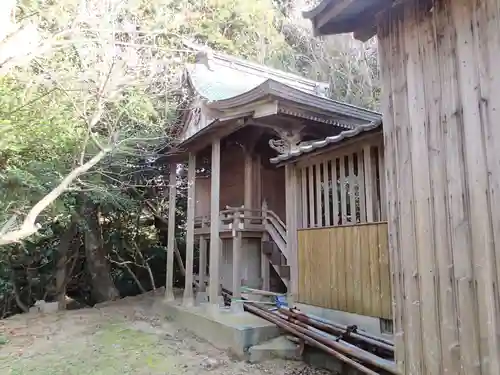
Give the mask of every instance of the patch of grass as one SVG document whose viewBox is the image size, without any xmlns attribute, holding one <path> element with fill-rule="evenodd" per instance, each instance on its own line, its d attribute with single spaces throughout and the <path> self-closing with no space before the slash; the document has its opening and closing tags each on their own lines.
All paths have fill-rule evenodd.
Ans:
<svg viewBox="0 0 500 375">
<path fill-rule="evenodd" d="M 4 374 L 2 367 L 9 369 L 7 375 L 106 375 L 173 374 L 177 372 L 175 357 L 174 353 L 169 353 L 169 348 L 161 342 L 159 337 L 145 333 L 125 328 L 122 324 L 112 324 L 102 327 L 96 334 L 83 337 L 76 337 L 71 342 L 61 343 L 54 343 L 51 352 L 27 357 L 20 357 L 14 360 L 0 360 L 0 373 Z"/>
<path fill-rule="evenodd" d="M 0 345 L 5 345 L 10 341 L 7 339 L 8 338 L 2 335 L 0 335 Z"/>
</svg>

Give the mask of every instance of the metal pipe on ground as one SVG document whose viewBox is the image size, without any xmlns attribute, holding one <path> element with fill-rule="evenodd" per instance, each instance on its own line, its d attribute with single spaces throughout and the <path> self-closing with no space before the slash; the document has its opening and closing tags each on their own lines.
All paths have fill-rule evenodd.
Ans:
<svg viewBox="0 0 500 375">
<path fill-rule="evenodd" d="M 294 313 L 303 315 L 307 317 L 312 320 L 322 323 L 330 325 L 339 329 L 346 330 L 347 326 L 340 324 L 312 314 L 303 312 L 296 308 L 290 308 L 290 311 Z M 392 341 L 381 338 L 374 335 L 368 334 L 370 333 L 360 331 L 356 333 L 359 335 L 394 347 L 394 343 Z"/>
<path fill-rule="evenodd" d="M 251 302 L 244 301 L 244 309 L 269 321 L 275 324 L 279 327 L 289 332 L 302 339 L 307 343 L 320 349 L 367 374 L 378 374 L 341 353 L 350 355 L 373 366 L 377 367 L 395 375 L 399 375 L 398 371 L 392 364 L 382 363 L 377 363 L 378 361 L 373 359 L 371 354 L 366 352 L 357 352 L 353 353 L 353 350 L 343 345 L 325 338 L 310 330 L 301 327 L 275 315 L 272 313 L 263 309 Z M 229 296 L 232 296 L 232 291 L 223 288 L 222 291 Z"/>
<path fill-rule="evenodd" d="M 295 326 L 296 330 L 310 336 L 316 340 L 321 342 L 327 346 L 353 357 L 363 362 L 384 370 L 392 374 L 399 374 L 394 364 L 384 359 L 380 358 L 353 345 L 343 342 L 337 342 L 335 338 L 331 338 L 331 335 L 323 332 L 319 333 L 314 331 L 316 329 L 308 326 L 304 323 L 292 318 L 290 318 L 289 322 Z"/>
<path fill-rule="evenodd" d="M 248 303 L 246 303 L 246 309 L 251 312 L 275 324 L 284 330 L 300 338 L 310 345 L 318 348 L 346 363 L 367 375 L 377 375 L 379 374 L 361 364 L 353 360 L 341 353 L 335 350 L 315 339 L 302 333 L 298 330 L 290 323 L 269 313 L 258 307 Z"/>
<path fill-rule="evenodd" d="M 272 312 L 276 315 L 279 316 L 283 319 L 288 321 L 298 326 L 308 330 L 323 337 L 331 342 L 336 342 L 342 345 L 353 352 L 358 354 L 358 356 L 362 356 L 370 361 L 377 364 L 375 366 L 385 369 L 393 368 L 396 369 L 395 364 L 392 362 L 377 356 L 343 340 L 340 338 L 329 333 L 327 333 L 298 320 L 280 313 L 281 312 Z"/>
<path fill-rule="evenodd" d="M 302 313 L 297 313 L 290 310 L 291 309 L 280 308 L 279 311 L 289 317 L 292 317 L 306 324 L 314 327 L 320 330 L 337 335 L 342 335 L 346 333 L 348 327 L 344 329 L 339 328 L 331 324 L 323 323 L 310 318 L 306 315 Z M 349 332 L 349 337 L 351 337 L 355 340 L 361 341 L 387 351 L 394 356 L 394 346 L 381 341 L 376 340 L 365 336 L 357 332 Z"/>
</svg>

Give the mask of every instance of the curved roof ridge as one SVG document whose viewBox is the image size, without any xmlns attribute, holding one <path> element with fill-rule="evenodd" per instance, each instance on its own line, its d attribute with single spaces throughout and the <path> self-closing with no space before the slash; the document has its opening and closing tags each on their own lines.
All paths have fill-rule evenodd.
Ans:
<svg viewBox="0 0 500 375">
<path fill-rule="evenodd" d="M 226 54 L 213 51 L 207 47 L 190 42 L 184 42 L 187 46 L 201 54 L 205 54 L 204 58 L 199 62 L 200 66 L 205 66 L 208 71 L 208 75 L 213 75 L 215 70 L 220 69 L 228 73 L 235 75 L 239 75 L 240 80 L 248 80 L 254 83 L 254 87 L 262 83 L 267 79 L 271 79 L 297 89 L 319 96 L 326 96 L 329 86 L 327 82 L 316 81 L 296 74 L 287 72 Z M 191 75 L 194 69 L 194 65 L 192 65 L 187 68 Z M 238 83 L 234 81 L 228 84 L 234 85 Z"/>
</svg>

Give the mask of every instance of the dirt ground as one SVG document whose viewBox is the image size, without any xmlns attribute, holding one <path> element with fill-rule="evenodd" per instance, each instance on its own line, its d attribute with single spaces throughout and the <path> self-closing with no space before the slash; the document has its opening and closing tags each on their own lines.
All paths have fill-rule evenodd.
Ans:
<svg viewBox="0 0 500 375">
<path fill-rule="evenodd" d="M 210 372 L 223 375 L 247 374 L 252 375 L 269 374 L 286 375 L 320 373 L 297 362 L 274 360 L 259 364 L 251 364 L 237 360 L 181 329 L 173 322 L 167 321 L 160 313 L 159 297 L 144 296 L 124 299 L 100 308 L 92 308 L 47 315 L 42 315 L 33 313 L 20 315 L 0 321 L 0 374 L 19 375 L 82 375 L 86 374 L 101 375 L 148 375 L 165 374 L 174 375 L 196 375 Z"/>
</svg>

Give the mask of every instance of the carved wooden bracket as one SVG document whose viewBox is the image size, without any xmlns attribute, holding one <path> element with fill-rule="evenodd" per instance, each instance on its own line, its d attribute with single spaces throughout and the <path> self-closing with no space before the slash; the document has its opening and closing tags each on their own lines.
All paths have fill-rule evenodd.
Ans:
<svg viewBox="0 0 500 375">
<path fill-rule="evenodd" d="M 288 131 L 283 130 L 279 129 L 275 129 L 281 139 L 273 139 L 269 140 L 269 146 L 281 154 L 285 154 L 290 152 L 298 147 L 300 143 L 302 138 L 300 133 L 303 128 L 298 128 Z"/>
</svg>

